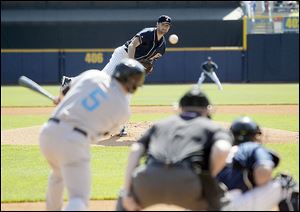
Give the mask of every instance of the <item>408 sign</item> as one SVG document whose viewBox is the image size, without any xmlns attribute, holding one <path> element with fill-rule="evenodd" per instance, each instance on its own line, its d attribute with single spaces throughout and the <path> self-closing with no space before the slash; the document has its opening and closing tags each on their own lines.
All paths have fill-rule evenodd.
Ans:
<svg viewBox="0 0 300 212">
<path fill-rule="evenodd" d="M 103 63 L 103 53 L 86 53 L 85 58 L 85 62 L 91 64 L 99 64 Z"/>
</svg>

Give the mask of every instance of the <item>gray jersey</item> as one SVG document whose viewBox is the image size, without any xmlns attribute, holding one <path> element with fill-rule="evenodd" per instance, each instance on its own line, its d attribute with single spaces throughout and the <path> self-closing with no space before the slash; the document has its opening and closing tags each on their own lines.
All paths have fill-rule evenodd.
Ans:
<svg viewBox="0 0 300 212">
<path fill-rule="evenodd" d="M 195 113 L 191 112 L 191 113 L 183 113 L 183 114 L 170 117 L 157 123 L 145 133 L 143 137 L 140 138 L 138 142 L 144 145 L 148 154 L 161 161 L 175 163 L 193 155 L 199 155 L 203 158 L 202 168 L 207 171 L 208 167 L 208 163 L 210 150 L 215 141 L 222 139 L 232 142 L 232 139 L 228 133 L 209 119 L 205 117 L 197 117 Z M 193 117 L 188 117 L 189 114 Z"/>
<path fill-rule="evenodd" d="M 121 126 L 127 122 L 130 116 L 130 109 L 127 94 L 119 82 L 105 73 L 98 70 L 88 70 L 73 79 L 70 85 L 71 88 L 61 102 L 54 111 L 52 116 L 57 118 L 74 126 L 82 129 L 88 132 L 92 139 L 95 139 L 103 134 L 117 132 Z"/>
</svg>

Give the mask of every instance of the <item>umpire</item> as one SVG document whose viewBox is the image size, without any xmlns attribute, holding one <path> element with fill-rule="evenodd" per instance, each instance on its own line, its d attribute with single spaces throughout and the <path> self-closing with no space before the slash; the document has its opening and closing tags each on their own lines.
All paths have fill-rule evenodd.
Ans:
<svg viewBox="0 0 300 212">
<path fill-rule="evenodd" d="M 123 189 L 121 189 L 116 209 L 119 211 L 128 210 L 139 210 L 155 204 L 171 204 L 193 210 L 219 210 L 221 206 L 220 198 L 224 195 L 213 177 L 224 167 L 226 158 L 230 150 L 232 139 L 229 133 L 213 123 L 210 119 L 210 104 L 208 98 L 198 88 L 194 88 L 186 93 L 180 100 L 181 113 L 161 121 L 153 125 L 131 148 L 126 171 L 125 182 Z M 139 162 L 144 154 L 146 157 L 146 163 L 138 167 Z"/>
</svg>

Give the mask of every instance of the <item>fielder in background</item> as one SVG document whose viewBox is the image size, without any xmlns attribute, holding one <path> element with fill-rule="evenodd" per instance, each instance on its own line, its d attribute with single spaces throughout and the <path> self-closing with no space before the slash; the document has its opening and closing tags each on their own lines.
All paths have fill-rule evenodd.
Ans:
<svg viewBox="0 0 300 212">
<path fill-rule="evenodd" d="M 121 63 L 116 66 L 114 72 L 111 77 L 105 73 L 98 70 L 89 70 L 84 72 L 72 80 L 66 89 L 64 98 L 57 101 L 58 104 L 48 122 L 44 124 L 40 134 L 40 146 L 42 153 L 50 165 L 52 172 L 49 178 L 46 205 L 48 211 L 62 210 L 64 185 L 68 189 L 69 202 L 65 210 L 70 211 L 74 211 L 79 210 L 83 211 L 87 209 L 90 195 L 91 184 L 90 161 L 90 144 L 96 142 L 100 137 L 109 133 L 117 132 L 123 124 L 127 122 L 130 116 L 130 105 L 127 95 L 132 94 L 143 84 L 145 75 L 144 67 L 137 61 L 133 59 L 124 59 Z"/>
<path fill-rule="evenodd" d="M 217 125 L 210 120 L 210 104 L 208 98 L 196 87 L 185 94 L 180 100 L 179 104 L 182 111 L 179 115 L 172 116 L 153 125 L 136 143 L 132 145 L 125 176 L 124 186 L 120 193 L 116 208 L 118 211 L 129 210 L 140 210 L 149 206 L 161 203 L 172 204 L 192 210 L 218 210 L 221 208 L 222 190 L 214 177 L 224 167 L 226 158 L 231 148 L 232 137 L 228 132 Z M 137 167 L 141 158 L 146 153 L 146 164 Z"/>
<path fill-rule="evenodd" d="M 230 202 L 223 210 L 237 211 L 241 210 L 246 211 L 271 211 L 279 205 L 280 211 L 299 211 L 299 187 L 290 175 L 281 174 L 274 179 L 272 179 L 272 172 L 275 169 L 279 162 L 279 157 L 273 152 L 267 149 L 260 144 L 261 130 L 259 126 L 253 120 L 248 117 L 240 117 L 233 122 L 230 129 L 234 137 L 234 144 L 227 160 L 227 164 L 223 170 L 217 175 L 218 180 L 226 185 Z"/>
<path fill-rule="evenodd" d="M 219 90 L 223 90 L 223 88 L 215 72 L 218 68 L 217 64 L 214 62 L 213 62 L 211 57 L 208 57 L 206 61 L 201 65 L 202 71 L 201 75 L 198 80 L 198 86 L 201 87 L 201 86 L 204 81 L 206 77 L 207 76 L 211 78 L 218 86 Z"/>
</svg>

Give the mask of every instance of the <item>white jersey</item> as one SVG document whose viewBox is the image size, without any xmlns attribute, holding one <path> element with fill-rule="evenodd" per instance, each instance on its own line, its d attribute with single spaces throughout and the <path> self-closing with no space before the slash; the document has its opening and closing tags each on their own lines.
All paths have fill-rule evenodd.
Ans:
<svg viewBox="0 0 300 212">
<path fill-rule="evenodd" d="M 121 125 L 125 124 L 128 120 L 130 116 L 130 108 L 127 94 L 119 82 L 102 71 L 96 70 L 88 70 L 73 79 L 70 85 L 70 90 L 63 99 L 52 114 L 52 117 L 58 118 L 62 121 L 86 131 L 90 135 L 93 140 L 107 133 L 113 133 L 118 131 Z"/>
</svg>

